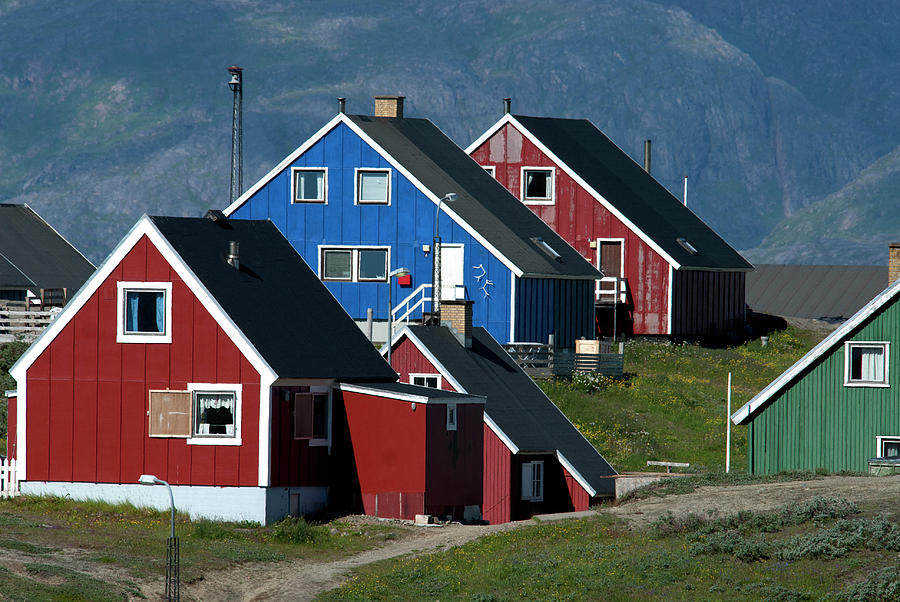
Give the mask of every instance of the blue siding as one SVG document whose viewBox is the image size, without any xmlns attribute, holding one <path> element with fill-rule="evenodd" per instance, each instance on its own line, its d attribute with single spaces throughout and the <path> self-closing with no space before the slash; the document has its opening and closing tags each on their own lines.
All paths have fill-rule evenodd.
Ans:
<svg viewBox="0 0 900 602">
<path fill-rule="evenodd" d="M 394 285 L 393 296 L 395 305 L 421 284 L 431 282 L 432 255 L 422 252 L 422 244 L 432 245 L 435 207 L 409 180 L 395 170 L 391 170 L 391 202 L 390 206 L 354 205 L 355 168 L 389 168 L 390 164 L 344 124 L 339 124 L 258 191 L 231 215 L 236 219 L 271 219 L 314 270 L 318 270 L 318 250 L 320 245 L 378 245 L 391 247 L 390 268 L 405 267 L 411 269 L 413 284 L 408 288 Z M 440 220 L 440 231 L 443 243 L 464 244 L 465 287 L 466 297 L 473 300 L 473 320 L 476 325 L 484 326 L 496 340 L 504 342 L 510 338 L 510 270 L 462 228 L 442 213 Z M 343 283 L 327 282 L 327 286 L 352 317 L 364 320 L 367 308 L 373 308 L 376 319 L 386 320 L 388 308 L 388 283 Z M 327 204 L 290 204 L 290 171 L 291 167 L 327 167 Z M 484 266 L 485 275 L 479 280 L 475 277 L 483 273 L 478 265 Z M 483 287 L 487 278 L 493 285 Z"/>
<path fill-rule="evenodd" d="M 574 348 L 574 340 L 578 338 L 594 338 L 595 327 L 592 321 L 594 304 L 593 295 L 594 282 L 585 280 L 542 279 L 516 279 L 516 307 L 515 340 L 519 342 L 530 342 L 547 343 L 550 334 L 554 334 L 556 346 L 562 348 Z"/>
</svg>

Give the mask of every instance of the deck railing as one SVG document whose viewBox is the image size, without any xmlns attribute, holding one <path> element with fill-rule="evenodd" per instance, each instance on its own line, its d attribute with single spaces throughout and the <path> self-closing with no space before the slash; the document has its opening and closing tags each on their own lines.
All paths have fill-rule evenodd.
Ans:
<svg viewBox="0 0 900 602">
<path fill-rule="evenodd" d="M 16 305 L 5 304 L 0 306 L 0 342 L 9 342 L 18 337 L 22 337 L 27 341 L 37 338 L 50 323 L 54 320 L 61 310 L 57 307 L 46 310 L 37 310 L 27 311 L 23 308 Z"/>
<path fill-rule="evenodd" d="M 554 376 L 569 376 L 574 372 L 594 372 L 606 376 L 622 377 L 624 367 L 624 347 L 622 343 L 615 344 L 610 341 L 600 341 L 600 353 L 576 353 L 570 349 L 554 350 L 550 345 L 535 343 L 508 343 L 503 346 L 512 359 L 533 378 L 548 378 Z"/>
<path fill-rule="evenodd" d="M 430 303 L 432 299 L 431 295 L 432 287 L 432 283 L 424 283 L 416 289 L 393 308 L 391 309 L 392 313 L 392 318 L 395 330 L 401 325 L 409 322 L 414 313 L 420 312 L 419 317 L 424 317 L 425 308 L 425 304 Z"/>
<path fill-rule="evenodd" d="M 596 281 L 595 294 L 596 303 L 601 304 L 624 304 L 627 300 L 627 279 L 623 277 L 605 277 L 600 280 Z"/>
</svg>

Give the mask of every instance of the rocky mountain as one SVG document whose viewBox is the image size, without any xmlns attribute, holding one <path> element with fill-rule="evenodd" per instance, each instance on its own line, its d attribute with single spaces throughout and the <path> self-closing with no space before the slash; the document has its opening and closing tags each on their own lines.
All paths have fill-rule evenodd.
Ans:
<svg viewBox="0 0 900 602">
<path fill-rule="evenodd" d="M 887 76 L 900 52 L 900 41 L 889 35 L 900 22 L 900 7 L 876 0 L 848 4 L 832 0 L 816 0 L 815 11 L 769 1 L 662 0 L 604 1 L 467 0 L 449 4 L 432 0 L 341 3 L 238 0 L 55 3 L 48 0 L 0 0 L 0 202 L 28 202 L 94 260 L 101 259 L 141 213 L 191 215 L 228 203 L 231 111 L 227 66 L 238 63 L 244 70 L 244 183 L 248 187 L 335 114 L 337 96 L 348 97 L 348 112 L 371 113 L 373 94 L 406 94 L 408 115 L 428 117 L 463 147 L 501 116 L 501 98 L 512 96 L 514 113 L 589 118 L 639 162 L 644 138 L 654 139 L 653 174 L 680 198 L 683 176 L 689 177 L 689 206 L 738 248 L 756 248 L 779 223 L 848 185 L 874 161 L 900 143 L 900 126 L 888 118 L 897 92 Z"/>
</svg>

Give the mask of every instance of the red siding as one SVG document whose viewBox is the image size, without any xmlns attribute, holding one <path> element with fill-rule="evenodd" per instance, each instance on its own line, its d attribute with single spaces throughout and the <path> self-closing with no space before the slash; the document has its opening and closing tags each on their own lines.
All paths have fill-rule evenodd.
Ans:
<svg viewBox="0 0 900 602">
<path fill-rule="evenodd" d="M 457 417 L 457 430 L 446 430 L 447 404 L 429 404 L 425 407 L 427 414 L 426 457 L 426 481 L 425 512 L 433 515 L 462 517 L 466 506 L 480 506 L 482 502 L 483 438 L 483 406 L 479 404 L 460 404 L 456 405 Z"/>
<path fill-rule="evenodd" d="M 598 265 L 597 249 L 590 249 L 590 241 L 599 238 L 624 238 L 624 274 L 628 283 L 628 303 L 630 324 L 633 334 L 667 334 L 668 317 L 669 264 L 636 234 L 604 207 L 516 129 L 507 124 L 470 154 L 481 165 L 494 165 L 496 178 L 517 198 L 521 198 L 520 183 L 522 167 L 556 167 L 556 203 L 552 205 L 528 205 L 530 209 L 594 265 Z"/>
<path fill-rule="evenodd" d="M 512 455 L 509 449 L 494 433 L 486 423 L 483 428 L 484 444 L 483 487 L 483 497 L 482 514 L 484 519 L 492 524 L 504 523 L 511 521 L 511 488 L 512 484 L 511 471 Z"/>
<path fill-rule="evenodd" d="M 565 468 L 563 468 L 563 473 L 566 485 L 573 507 L 575 511 L 584 511 L 590 509 L 591 498 L 589 494 Z"/>
<path fill-rule="evenodd" d="M 258 434 L 260 377 L 155 248 L 142 238 L 27 371 L 27 479 L 38 480 L 135 483 L 141 473 L 152 473 L 174 484 L 256 486 L 258 481 Z M 148 390 L 156 388 L 185 389 L 188 383 L 242 383 L 242 446 L 214 446 L 188 445 L 185 440 L 148 438 Z M 116 281 L 168 281 L 173 283 L 172 344 L 116 343 Z"/>
<path fill-rule="evenodd" d="M 399 375 L 401 382 L 410 383 L 410 373 L 427 374 L 439 374 L 438 370 L 434 366 L 408 338 L 404 337 L 392 350 L 392 366 Z M 440 389 L 459 392 L 451 384 L 447 382 L 447 379 L 442 377 Z"/>
<path fill-rule="evenodd" d="M 310 447 L 308 440 L 294 440 L 293 401 L 293 394 L 302 390 L 298 385 L 291 387 L 273 387 L 272 396 L 272 442 L 271 447 L 273 451 L 271 460 L 272 486 L 327 486 L 330 478 L 328 446 Z M 288 393 L 288 399 L 284 398 L 284 392 Z"/>
<path fill-rule="evenodd" d="M 426 406 L 419 406 L 414 411 L 409 402 L 394 400 L 357 393 L 334 391 L 334 403 L 341 403 L 346 414 L 350 451 L 354 459 L 365 514 L 377 516 L 409 519 L 424 512 L 426 460 Z"/>
</svg>

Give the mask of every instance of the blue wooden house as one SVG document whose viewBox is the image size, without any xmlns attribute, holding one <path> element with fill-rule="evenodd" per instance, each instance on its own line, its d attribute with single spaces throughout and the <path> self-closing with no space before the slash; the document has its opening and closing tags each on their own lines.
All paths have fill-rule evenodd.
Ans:
<svg viewBox="0 0 900 602">
<path fill-rule="evenodd" d="M 497 341 L 546 343 L 552 334 L 557 347 L 570 349 L 578 337 L 594 338 L 593 286 L 600 273 L 427 119 L 402 118 L 402 97 L 378 97 L 375 117 L 340 113 L 226 209 L 224 214 L 235 219 L 271 219 L 355 320 L 364 320 L 370 307 L 376 320 L 387 321 L 390 284 L 394 318 L 399 322 L 420 318 L 431 310 L 434 238 L 441 235 L 441 299 L 472 299 L 474 325 L 486 328 Z M 411 279 L 389 279 L 390 272 L 399 267 L 409 268 Z M 456 198 L 451 202 L 445 200 L 451 192 Z"/>
</svg>

